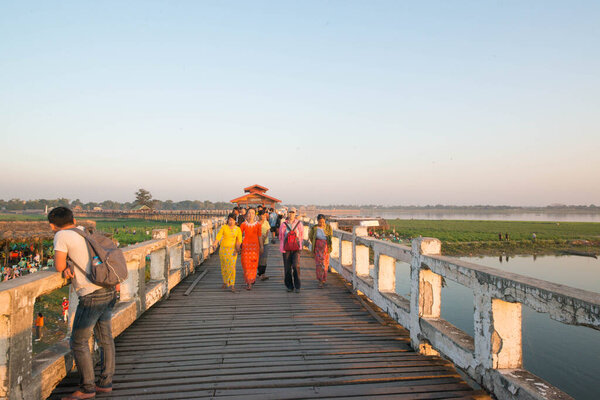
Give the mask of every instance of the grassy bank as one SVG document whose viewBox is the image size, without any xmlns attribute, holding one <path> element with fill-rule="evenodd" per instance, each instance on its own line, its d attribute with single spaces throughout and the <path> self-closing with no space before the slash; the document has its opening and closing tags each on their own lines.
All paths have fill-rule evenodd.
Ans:
<svg viewBox="0 0 600 400">
<path fill-rule="evenodd" d="M 600 223 L 568 222 L 483 221 L 459 220 L 406 220 L 396 219 L 388 221 L 391 229 L 395 229 L 402 239 L 409 240 L 416 237 L 434 237 L 440 239 L 443 244 L 443 253 L 450 255 L 488 255 L 511 254 L 549 254 L 567 250 L 573 250 L 597 253 L 600 251 Z M 536 241 L 532 240 L 533 232 L 537 236 Z M 502 233 L 502 242 L 498 237 L 498 233 Z M 510 240 L 504 240 L 507 232 Z"/>
</svg>

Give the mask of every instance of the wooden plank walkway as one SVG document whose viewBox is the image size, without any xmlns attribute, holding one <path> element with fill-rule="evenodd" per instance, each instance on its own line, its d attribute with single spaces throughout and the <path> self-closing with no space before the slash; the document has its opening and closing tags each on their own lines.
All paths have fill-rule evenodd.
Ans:
<svg viewBox="0 0 600 400">
<path fill-rule="evenodd" d="M 307 253 L 301 257 L 302 289 L 300 293 L 288 293 L 283 284 L 282 258 L 276 245 L 270 245 L 267 272 L 271 279 L 257 283 L 252 291 L 242 290 L 243 274 L 238 260 L 237 279 L 238 293 L 222 290 L 218 255 L 206 262 L 208 273 L 187 297 L 183 295 L 198 275 L 192 275 L 173 290 L 169 299 L 156 305 L 116 339 L 117 365 L 113 392 L 109 395 L 97 395 L 102 399 L 187 399 L 210 398 L 276 399 L 321 398 L 387 398 L 408 399 L 483 398 L 485 393 L 473 390 L 456 371 L 452 364 L 438 357 L 422 356 L 411 350 L 408 332 L 381 313 L 389 324 L 382 326 L 348 290 L 337 274 L 330 274 L 326 289 L 318 289 L 312 260 Z M 55 399 L 75 389 L 77 376 L 71 373 L 56 389 L 50 398 Z"/>
</svg>

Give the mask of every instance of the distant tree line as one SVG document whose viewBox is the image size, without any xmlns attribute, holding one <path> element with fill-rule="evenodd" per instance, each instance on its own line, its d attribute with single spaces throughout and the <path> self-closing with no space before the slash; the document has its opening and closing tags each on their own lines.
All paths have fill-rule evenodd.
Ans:
<svg viewBox="0 0 600 400">
<path fill-rule="evenodd" d="M 4 200 L 0 199 L 0 210 L 15 211 L 31 210 L 34 209 L 43 210 L 47 206 L 51 208 L 59 206 L 64 206 L 72 208 L 79 206 L 85 210 L 91 210 L 95 207 L 100 207 L 105 210 L 129 210 L 134 208 L 139 204 L 135 202 L 118 202 L 110 200 L 99 202 L 83 202 L 79 199 L 71 200 L 64 198 L 58 199 L 48 199 L 26 200 L 16 199 Z M 163 201 L 159 200 L 152 200 L 153 208 L 159 210 L 213 210 L 230 209 L 234 206 L 228 202 L 217 202 L 193 200 L 176 201 L 170 200 Z"/>
<path fill-rule="evenodd" d="M 367 205 L 337 204 L 331 205 L 314 205 L 308 206 L 323 209 L 351 209 L 404 210 L 460 210 L 469 211 L 488 210 L 492 211 L 513 210 L 517 211 L 530 210 L 544 210 L 548 211 L 557 210 L 577 210 L 600 211 L 600 207 L 593 204 L 587 205 L 576 205 L 554 204 L 546 206 L 533 207 L 529 206 L 515 206 L 501 205 L 497 206 L 489 205 L 473 205 L 469 206 L 449 205 L 444 205 L 440 204 L 419 206 L 415 205 L 400 205 L 386 206 L 371 204 Z M 303 205 L 292 205 L 298 207 Z"/>
</svg>

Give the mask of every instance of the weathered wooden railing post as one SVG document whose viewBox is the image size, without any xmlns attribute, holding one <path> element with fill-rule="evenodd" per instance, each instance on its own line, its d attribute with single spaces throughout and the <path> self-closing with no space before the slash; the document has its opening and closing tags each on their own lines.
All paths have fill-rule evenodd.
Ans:
<svg viewBox="0 0 600 400">
<path fill-rule="evenodd" d="M 440 275 L 433 273 L 423 262 L 422 255 L 441 255 L 441 243 L 438 239 L 432 238 L 417 238 L 412 241 L 411 282 L 410 315 L 410 337 L 413 348 L 418 349 L 425 353 L 429 352 L 429 345 L 422 340 L 421 333 L 420 318 L 439 318 L 441 307 L 441 289 L 442 279 Z"/>
<path fill-rule="evenodd" d="M 353 244 L 352 254 L 353 258 L 352 262 L 353 266 L 353 287 L 356 288 L 357 283 L 357 277 L 364 276 L 368 276 L 370 272 L 369 269 L 370 262 L 369 261 L 369 247 L 363 245 L 359 245 L 355 242 L 357 237 L 364 237 L 368 236 L 368 231 L 366 227 L 357 226 L 353 228 L 353 235 L 352 246 Z"/>
</svg>

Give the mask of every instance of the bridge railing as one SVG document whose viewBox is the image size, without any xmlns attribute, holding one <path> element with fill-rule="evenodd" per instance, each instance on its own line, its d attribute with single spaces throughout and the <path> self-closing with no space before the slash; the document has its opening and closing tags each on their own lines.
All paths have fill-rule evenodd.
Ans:
<svg viewBox="0 0 600 400">
<path fill-rule="evenodd" d="M 0 399 L 33 399 L 46 398 L 69 371 L 73 363 L 67 338 L 37 355 L 32 356 L 32 330 L 35 300 L 39 297 L 69 284 L 58 272 L 44 271 L 0 283 Z M 223 218 L 215 218 L 196 227 L 191 223 L 182 223 L 182 232 L 170 236 L 166 229 L 153 230 L 153 239 L 123 248 L 128 268 L 128 279 L 121 284 L 120 299 L 113 313 L 112 324 L 113 336 L 117 336 L 133 323 L 140 315 L 162 299 L 168 297 L 170 290 L 190 274 L 208 257 L 218 229 L 224 222 Z M 71 322 L 78 302 L 77 296 L 71 291 L 70 302 Z M 146 280 L 147 256 L 149 260 L 150 280 Z"/>
<path fill-rule="evenodd" d="M 433 238 L 415 238 L 409 247 L 368 237 L 367 227 L 355 227 L 352 233 L 334 229 L 330 266 L 381 309 L 409 330 L 412 346 L 424 354 L 440 354 L 450 360 L 499 399 L 556 399 L 570 398 L 567 394 L 524 369 L 522 359 L 522 305 L 547 314 L 553 319 L 563 323 L 584 326 L 600 330 L 600 294 L 524 276 L 459 260 L 441 255 L 441 241 Z M 441 317 L 441 292 L 443 279 L 449 279 L 470 289 L 474 297 L 474 338 Z M 396 262 L 410 264 L 410 298 L 402 297 L 396 285 Z M 308 221 L 305 238 L 314 221 Z"/>
</svg>

